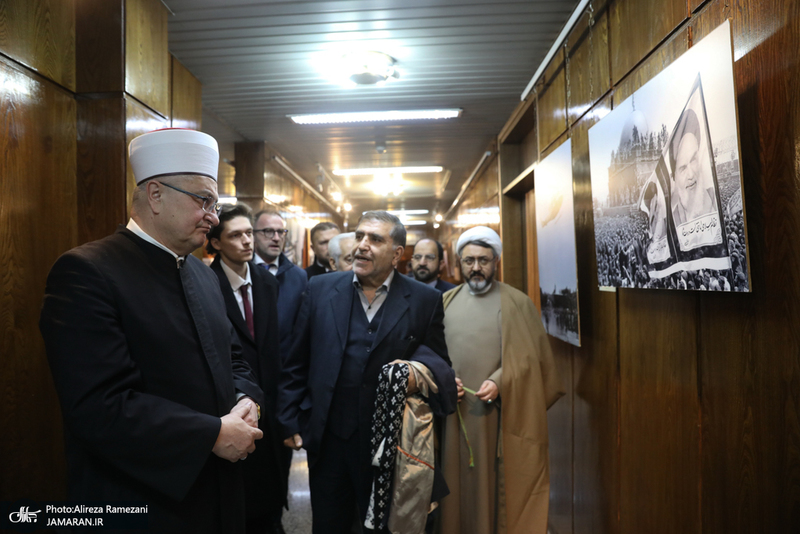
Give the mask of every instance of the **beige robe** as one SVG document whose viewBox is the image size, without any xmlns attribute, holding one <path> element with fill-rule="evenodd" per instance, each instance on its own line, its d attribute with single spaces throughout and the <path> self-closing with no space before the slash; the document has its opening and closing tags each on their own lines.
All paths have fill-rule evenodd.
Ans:
<svg viewBox="0 0 800 534">
<path fill-rule="evenodd" d="M 501 295 L 501 408 L 500 414 L 502 434 L 501 439 L 502 471 L 494 482 L 500 487 L 471 487 L 488 499 L 496 499 L 501 504 L 500 511 L 505 516 L 498 521 L 509 534 L 546 534 L 549 492 L 548 437 L 546 411 L 563 393 L 548 340 L 537 309 L 528 296 L 510 286 L 499 283 Z M 442 506 L 449 500 L 460 501 L 460 487 L 450 485 L 451 495 L 443 499 Z M 445 310 L 465 284 L 444 294 Z M 447 430 L 458 426 L 457 415 L 450 415 L 446 424 L 446 437 L 453 433 Z M 449 531 L 443 511 L 442 534 L 459 534 Z"/>
</svg>

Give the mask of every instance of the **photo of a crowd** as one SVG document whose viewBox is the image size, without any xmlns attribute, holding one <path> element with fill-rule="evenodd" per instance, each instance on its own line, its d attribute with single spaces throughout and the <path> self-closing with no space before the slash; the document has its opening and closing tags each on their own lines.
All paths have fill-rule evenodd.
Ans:
<svg viewBox="0 0 800 534">
<path fill-rule="evenodd" d="M 742 189 L 733 83 L 730 30 L 727 24 L 713 32 L 612 111 L 589 131 L 593 205 L 598 281 L 600 287 L 750 292 L 746 230 L 746 219 Z"/>
</svg>

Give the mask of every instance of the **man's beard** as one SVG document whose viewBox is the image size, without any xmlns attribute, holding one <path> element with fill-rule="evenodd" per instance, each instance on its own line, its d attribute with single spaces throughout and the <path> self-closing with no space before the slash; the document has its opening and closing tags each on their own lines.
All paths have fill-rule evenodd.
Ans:
<svg viewBox="0 0 800 534">
<path fill-rule="evenodd" d="M 490 274 L 487 278 L 482 275 L 473 275 L 468 278 L 467 282 L 470 288 L 474 292 L 479 292 L 484 290 L 493 282 L 494 273 Z"/>
<path fill-rule="evenodd" d="M 428 269 L 418 269 L 412 271 L 416 280 L 425 283 L 427 283 L 433 280 L 438 276 L 438 272 L 434 272 Z"/>
</svg>

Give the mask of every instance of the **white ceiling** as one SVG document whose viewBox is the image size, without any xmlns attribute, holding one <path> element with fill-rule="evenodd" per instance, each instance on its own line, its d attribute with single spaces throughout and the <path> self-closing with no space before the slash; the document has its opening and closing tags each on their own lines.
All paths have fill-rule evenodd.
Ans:
<svg viewBox="0 0 800 534">
<path fill-rule="evenodd" d="M 280 1 L 248 0 L 164 0 L 172 14 L 169 19 L 169 49 L 203 84 L 204 129 L 223 142 L 264 140 L 277 149 L 309 183 L 315 183 L 318 163 L 327 169 L 400 165 L 441 165 L 451 173 L 445 191 L 440 190 L 446 174 L 405 176 L 411 184 L 399 199 L 375 197 L 366 184 L 372 179 L 353 178 L 347 188 L 343 178 L 335 178 L 358 212 L 368 209 L 407 207 L 446 210 L 519 101 L 520 95 L 566 22 L 579 0 L 480 1 L 476 0 L 302 0 Z M 381 86 L 363 86 L 347 89 L 325 80 L 314 63 L 353 48 L 382 51 L 396 58 L 402 76 Z M 462 117 L 453 120 L 340 126 L 301 126 L 289 121 L 287 114 L 422 108 L 462 108 Z M 376 140 L 386 141 L 386 154 L 376 153 Z"/>
</svg>

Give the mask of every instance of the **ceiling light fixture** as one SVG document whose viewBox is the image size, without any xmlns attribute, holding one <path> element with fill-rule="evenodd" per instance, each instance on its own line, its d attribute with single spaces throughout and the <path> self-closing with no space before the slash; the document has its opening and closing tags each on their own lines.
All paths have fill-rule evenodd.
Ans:
<svg viewBox="0 0 800 534">
<path fill-rule="evenodd" d="M 392 175 L 383 173 L 374 175 L 372 185 L 373 191 L 376 195 L 383 196 L 389 196 L 390 194 L 396 197 L 402 194 L 405 185 L 403 179 L 402 174 L 397 173 Z"/>
<path fill-rule="evenodd" d="M 422 220 L 406 220 L 401 222 L 405 225 L 403 226 L 409 226 L 426 225 L 428 221 Z"/>
<path fill-rule="evenodd" d="M 408 167 L 394 167 L 372 168 L 340 169 L 333 169 L 333 174 L 337 176 L 345 176 L 376 175 L 401 173 L 402 174 L 429 173 L 440 173 L 444 168 L 440 166 L 410 166 Z"/>
<path fill-rule="evenodd" d="M 416 120 L 429 120 L 457 118 L 461 115 L 461 108 L 451 109 L 409 110 L 377 111 L 371 112 L 353 112 L 318 114 L 287 115 L 291 120 L 298 124 L 306 125 L 311 124 L 334 124 L 360 122 L 370 122 Z"/>
<path fill-rule="evenodd" d="M 376 51 L 355 51 L 343 55 L 340 60 L 339 71 L 353 83 L 360 85 L 373 85 L 384 82 L 391 78 L 399 78 L 400 74 L 396 68 L 397 60 L 388 54 Z"/>
<path fill-rule="evenodd" d="M 429 213 L 429 210 L 423 209 L 416 209 L 406 210 L 403 209 L 399 210 L 387 210 L 388 213 L 398 216 L 398 217 L 408 215 L 424 215 Z"/>
</svg>

